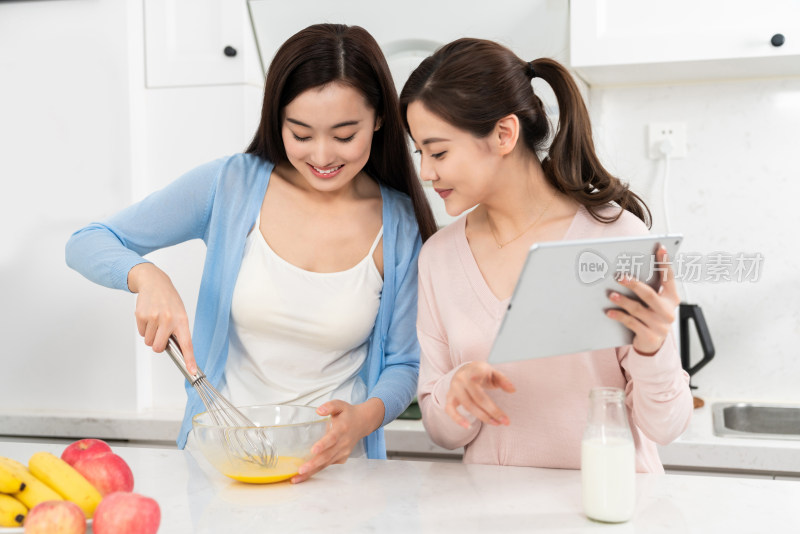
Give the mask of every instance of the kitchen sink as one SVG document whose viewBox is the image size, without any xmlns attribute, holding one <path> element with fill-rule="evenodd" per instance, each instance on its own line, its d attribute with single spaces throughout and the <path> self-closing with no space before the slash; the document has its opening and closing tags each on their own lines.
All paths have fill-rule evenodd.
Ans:
<svg viewBox="0 0 800 534">
<path fill-rule="evenodd" d="M 800 406 L 794 405 L 747 403 L 730 403 L 714 403 L 713 408 L 713 418 L 714 434 L 724 437 L 742 437 L 751 438 L 800 440 Z"/>
</svg>

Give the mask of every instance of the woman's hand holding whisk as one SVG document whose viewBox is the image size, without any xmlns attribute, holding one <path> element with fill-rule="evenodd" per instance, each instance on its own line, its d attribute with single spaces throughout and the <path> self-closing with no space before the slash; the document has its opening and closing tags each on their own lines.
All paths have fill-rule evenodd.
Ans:
<svg viewBox="0 0 800 534">
<path fill-rule="evenodd" d="M 165 350 L 170 335 L 174 335 L 178 342 L 188 370 L 193 375 L 198 371 L 194 357 L 188 318 L 183 302 L 169 277 L 160 269 L 151 263 L 141 263 L 132 268 L 128 275 L 128 286 L 131 291 L 138 294 L 136 303 L 135 314 L 138 330 L 146 345 L 152 348 L 154 352 L 160 353 Z"/>
<path fill-rule="evenodd" d="M 322 416 L 331 415 L 331 420 L 327 433 L 312 447 L 311 451 L 314 456 L 310 460 L 300 467 L 299 474 L 291 479 L 291 483 L 298 483 L 306 480 L 329 465 L 345 463 L 358 441 L 380 427 L 385 413 L 383 402 L 376 398 L 372 398 L 356 406 L 340 400 L 335 400 L 324 403 L 317 409 L 317 413 Z"/>
</svg>

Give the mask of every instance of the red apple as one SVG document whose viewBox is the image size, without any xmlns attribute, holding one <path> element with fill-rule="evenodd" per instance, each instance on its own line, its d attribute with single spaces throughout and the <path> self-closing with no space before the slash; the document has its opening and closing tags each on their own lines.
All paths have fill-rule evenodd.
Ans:
<svg viewBox="0 0 800 534">
<path fill-rule="evenodd" d="M 82 475 L 104 496 L 118 491 L 131 492 L 134 486 L 133 474 L 127 463 L 119 456 L 110 451 L 96 456 L 78 458 L 72 467 Z"/>
<path fill-rule="evenodd" d="M 112 451 L 111 447 L 106 442 L 98 439 L 88 438 L 76 441 L 67 446 L 61 455 L 61 459 L 72 466 L 80 458 L 87 458 Z"/>
<path fill-rule="evenodd" d="M 33 507 L 29 512 L 24 523 L 24 533 L 29 534 L 84 534 L 86 530 L 86 519 L 82 510 L 75 503 L 68 501 L 45 501 Z"/>
<path fill-rule="evenodd" d="M 98 534 L 156 534 L 160 523 L 160 509 L 158 503 L 153 499 L 136 493 L 124 492 L 116 492 L 104 497 L 96 509 L 93 518 L 93 533 Z"/>
</svg>

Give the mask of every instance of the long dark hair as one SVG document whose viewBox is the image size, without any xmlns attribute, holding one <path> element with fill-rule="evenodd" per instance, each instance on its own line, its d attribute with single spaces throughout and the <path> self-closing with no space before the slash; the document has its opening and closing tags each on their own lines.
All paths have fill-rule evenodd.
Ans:
<svg viewBox="0 0 800 534">
<path fill-rule="evenodd" d="M 363 170 L 373 179 L 410 196 L 421 235 L 424 241 L 436 231 L 436 224 L 430 207 L 414 170 L 399 112 L 397 94 L 387 62 L 374 38 L 362 27 L 337 24 L 317 24 L 308 27 L 289 38 L 278 50 L 267 72 L 261 121 L 254 137 L 246 152 L 279 164 L 288 162 L 281 134 L 284 107 L 304 91 L 334 82 L 346 84 L 361 92 L 375 112 L 382 125 L 373 135 L 369 159 Z"/>
<path fill-rule="evenodd" d="M 519 119 L 524 146 L 534 154 L 547 151 L 541 162 L 546 179 L 558 190 L 583 205 L 596 220 L 607 223 L 617 220 L 622 212 L 609 217 L 602 216 L 599 211 L 612 201 L 635 215 L 649 227 L 652 215 L 643 200 L 604 168 L 596 154 L 593 143 L 589 115 L 578 88 L 568 71 L 555 60 L 544 58 L 528 63 L 500 44 L 486 40 L 463 38 L 445 45 L 423 61 L 410 76 L 400 95 L 401 115 L 408 132 L 407 109 L 412 102 L 419 101 L 430 111 L 451 124 L 480 138 L 488 136 L 501 118 L 514 113 Z M 558 128 L 548 150 L 547 141 L 550 136 L 550 126 L 541 100 L 533 91 L 531 80 L 534 75 L 549 83 L 556 96 L 559 110 Z"/>
</svg>

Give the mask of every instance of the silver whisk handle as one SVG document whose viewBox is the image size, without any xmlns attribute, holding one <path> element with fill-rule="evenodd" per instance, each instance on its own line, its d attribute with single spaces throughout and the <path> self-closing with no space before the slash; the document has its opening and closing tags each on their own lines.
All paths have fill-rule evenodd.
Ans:
<svg viewBox="0 0 800 534">
<path fill-rule="evenodd" d="M 186 366 L 182 353 L 174 336 L 170 336 L 166 348 L 167 353 L 191 385 L 194 385 L 200 379 L 205 377 L 204 373 L 198 368 L 195 375 L 190 374 Z"/>
</svg>

